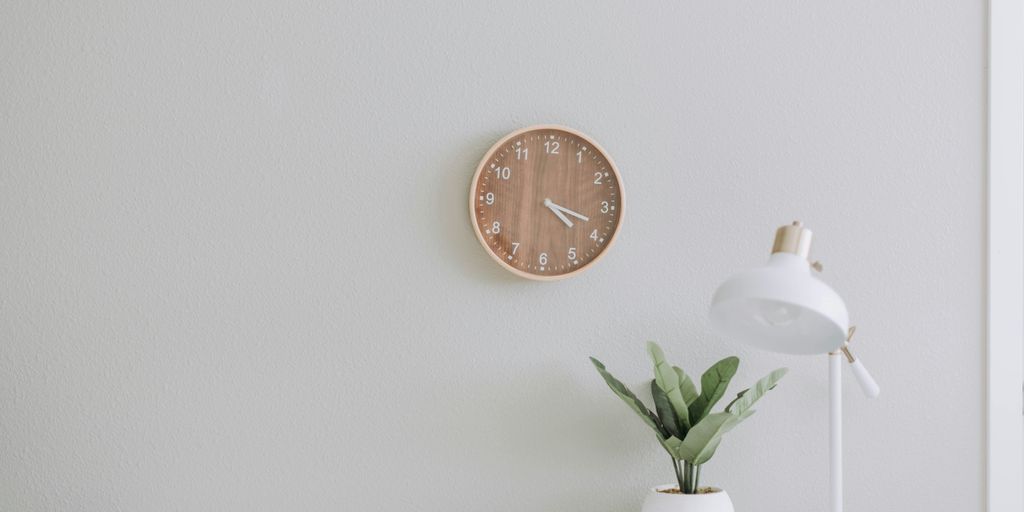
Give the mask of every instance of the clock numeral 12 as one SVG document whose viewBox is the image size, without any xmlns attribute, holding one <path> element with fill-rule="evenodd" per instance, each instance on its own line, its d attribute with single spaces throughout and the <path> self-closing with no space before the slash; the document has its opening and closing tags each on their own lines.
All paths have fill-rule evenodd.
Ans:
<svg viewBox="0 0 1024 512">
<path fill-rule="evenodd" d="M 555 141 L 548 141 L 544 143 L 545 149 L 547 154 L 559 154 L 559 150 L 560 146 L 559 142 Z"/>
</svg>

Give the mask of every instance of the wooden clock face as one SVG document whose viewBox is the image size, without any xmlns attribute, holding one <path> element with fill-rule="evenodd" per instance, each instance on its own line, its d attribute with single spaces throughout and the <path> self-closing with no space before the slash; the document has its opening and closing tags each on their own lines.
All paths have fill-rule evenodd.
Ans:
<svg viewBox="0 0 1024 512">
<path fill-rule="evenodd" d="M 623 191 L 618 170 L 603 149 L 583 134 L 564 127 L 554 126 L 535 126 L 511 133 L 494 145 L 483 158 L 473 180 L 470 197 L 470 213 L 477 236 L 492 257 L 508 270 L 523 277 L 541 280 L 561 279 L 582 271 L 601 257 L 616 238 L 622 217 Z"/>
</svg>

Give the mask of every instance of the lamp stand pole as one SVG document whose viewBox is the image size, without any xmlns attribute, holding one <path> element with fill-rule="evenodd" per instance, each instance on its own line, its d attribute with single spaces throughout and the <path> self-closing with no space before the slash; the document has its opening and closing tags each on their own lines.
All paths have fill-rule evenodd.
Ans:
<svg viewBox="0 0 1024 512">
<path fill-rule="evenodd" d="M 829 485 L 830 505 L 829 512 L 843 512 L 843 469 L 842 436 L 842 372 L 844 357 L 850 365 L 854 376 L 867 397 L 876 398 L 881 393 L 878 385 L 859 359 L 855 358 L 848 347 L 856 327 L 851 325 L 848 329 L 847 339 L 839 349 L 828 354 L 829 364 L 829 422 L 830 434 L 829 457 Z"/>
<path fill-rule="evenodd" d="M 830 512 L 843 512 L 842 435 L 842 364 L 843 354 L 839 351 L 828 353 L 829 367 L 829 390 L 830 394 L 829 409 L 830 442 L 829 449 L 829 466 Z"/>
</svg>

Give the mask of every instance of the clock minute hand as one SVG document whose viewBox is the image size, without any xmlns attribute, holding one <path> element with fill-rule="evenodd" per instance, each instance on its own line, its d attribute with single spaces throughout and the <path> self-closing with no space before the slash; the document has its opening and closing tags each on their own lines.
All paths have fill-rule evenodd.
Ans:
<svg viewBox="0 0 1024 512">
<path fill-rule="evenodd" d="M 576 217 L 584 221 L 589 221 L 589 218 L 583 215 L 553 203 L 551 204 L 556 208 L 557 208 L 563 212 Z"/>
<path fill-rule="evenodd" d="M 567 218 L 562 212 L 556 208 L 560 208 L 548 199 L 545 199 L 544 206 L 550 209 L 566 226 L 571 228 L 573 225 L 572 221 Z"/>
</svg>

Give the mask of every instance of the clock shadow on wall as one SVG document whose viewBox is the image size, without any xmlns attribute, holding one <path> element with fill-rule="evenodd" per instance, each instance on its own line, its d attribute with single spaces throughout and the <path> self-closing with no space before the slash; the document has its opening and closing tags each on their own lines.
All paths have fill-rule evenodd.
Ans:
<svg viewBox="0 0 1024 512">
<path fill-rule="evenodd" d="M 498 280 L 510 283 L 524 282 L 524 280 L 502 270 L 486 257 L 472 233 L 472 224 L 467 221 L 465 201 L 474 170 L 484 150 L 492 145 L 497 138 L 493 136 L 481 136 L 444 155 L 438 166 L 444 170 L 443 181 L 437 189 L 433 209 L 445 222 L 431 223 L 437 228 L 437 235 L 445 239 L 447 243 L 431 245 L 444 253 L 438 254 L 439 262 L 444 262 L 457 273 L 466 276 L 474 276 L 492 281 Z"/>
<path fill-rule="evenodd" d="M 620 173 L 607 152 L 592 138 L 571 128 L 555 125 L 537 125 L 515 131 L 499 139 L 483 156 L 477 166 L 469 187 L 468 211 L 472 229 L 486 254 L 501 268 L 518 277 L 540 281 L 555 281 L 578 275 L 598 262 L 612 246 L 621 226 L 624 198 Z"/>
</svg>

